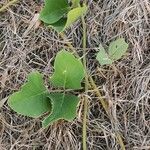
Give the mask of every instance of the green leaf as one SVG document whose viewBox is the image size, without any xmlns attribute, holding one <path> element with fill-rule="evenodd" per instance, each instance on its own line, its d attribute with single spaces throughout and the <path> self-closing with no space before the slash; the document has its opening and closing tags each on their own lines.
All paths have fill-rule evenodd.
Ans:
<svg viewBox="0 0 150 150">
<path fill-rule="evenodd" d="M 81 61 L 76 58 L 70 53 L 64 50 L 61 50 L 57 55 L 54 63 L 54 67 L 55 71 L 51 78 L 50 79 L 53 85 L 58 87 L 62 87 L 72 89 L 80 89 L 81 87 L 81 82 L 85 75 L 84 70 L 84 68 L 81 62 Z"/>
<path fill-rule="evenodd" d="M 72 121 L 76 116 L 76 108 L 79 101 L 78 97 L 74 96 L 75 95 L 65 94 L 65 95 L 62 93 L 52 93 L 54 94 L 49 94 L 49 96 L 48 96 L 51 101 L 52 107 L 52 111 L 50 115 L 42 122 L 43 127 L 46 127 L 51 124 L 60 119 L 64 119 L 68 121 Z"/>
<path fill-rule="evenodd" d="M 60 20 L 53 24 L 49 25 L 49 27 L 51 27 L 58 32 L 62 32 L 64 29 L 64 27 L 67 21 L 67 18 L 61 18 Z"/>
<path fill-rule="evenodd" d="M 69 10 L 69 8 L 68 1 L 66 0 L 45 0 L 45 6 L 40 13 L 40 18 L 43 22 L 48 24 L 52 24 L 56 22 L 62 18 Z"/>
<path fill-rule="evenodd" d="M 69 11 L 67 15 L 67 21 L 63 29 L 64 30 L 70 26 L 72 24 L 80 17 L 85 14 L 87 10 L 87 6 L 84 4 L 82 7 L 80 6 Z"/>
<path fill-rule="evenodd" d="M 96 59 L 98 60 L 101 65 L 106 65 L 114 63 L 113 62 L 109 57 L 107 53 L 104 48 L 100 45 L 99 50 L 100 48 L 100 50 L 97 55 Z"/>
<path fill-rule="evenodd" d="M 115 61 L 116 60 L 120 59 L 126 52 L 128 48 L 128 45 L 123 38 L 119 38 L 121 39 L 117 39 L 116 41 L 111 42 L 109 47 L 108 52 L 110 58 Z"/>
<path fill-rule="evenodd" d="M 11 108 L 18 113 L 26 116 L 33 117 L 37 117 L 50 110 L 50 106 L 51 106 L 49 101 L 47 97 L 47 90 L 44 85 L 43 82 L 42 75 L 38 72 L 33 72 L 28 75 L 28 82 L 23 85 L 20 91 L 13 94 L 9 97 L 8 103 Z"/>
</svg>

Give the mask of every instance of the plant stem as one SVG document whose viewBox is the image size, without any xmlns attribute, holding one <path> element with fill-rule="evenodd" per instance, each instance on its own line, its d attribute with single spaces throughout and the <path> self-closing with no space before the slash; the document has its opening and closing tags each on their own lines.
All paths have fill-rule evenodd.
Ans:
<svg viewBox="0 0 150 150">
<path fill-rule="evenodd" d="M 102 98 L 101 94 L 94 81 L 92 77 L 90 76 L 89 75 L 89 79 L 91 83 L 91 85 L 95 91 L 95 92 L 98 97 L 101 104 L 108 116 L 111 121 L 111 117 L 109 111 L 108 112 L 109 108 L 108 103 Z M 121 134 L 117 131 L 117 133 L 115 130 L 115 135 L 118 142 L 120 144 L 121 150 L 125 150 L 125 146 L 123 142 Z"/>
<path fill-rule="evenodd" d="M 108 116 L 109 114 L 109 110 L 108 112 L 109 108 L 107 101 L 106 101 L 102 98 L 101 94 L 94 81 L 92 77 L 90 75 L 89 78 L 91 85 L 95 91 L 96 95 L 97 95 L 102 106 L 107 114 Z"/>
<path fill-rule="evenodd" d="M 5 5 L 0 8 L 0 12 L 4 11 L 6 9 L 10 6 L 17 2 L 18 1 L 20 0 L 13 0 L 9 2 Z"/>
<path fill-rule="evenodd" d="M 82 20 L 83 32 L 83 57 L 84 55 L 83 59 L 83 63 L 85 71 L 85 94 L 88 95 L 88 83 L 89 85 L 88 76 L 87 66 L 86 57 L 86 25 L 85 21 L 84 16 L 82 16 Z M 87 141 L 86 143 L 87 139 L 87 127 L 86 129 L 87 120 L 88 104 L 88 99 L 86 95 L 84 98 L 84 107 L 83 122 L 83 130 L 82 128 L 83 136 L 82 134 L 83 138 L 83 150 L 87 150 Z"/>
</svg>

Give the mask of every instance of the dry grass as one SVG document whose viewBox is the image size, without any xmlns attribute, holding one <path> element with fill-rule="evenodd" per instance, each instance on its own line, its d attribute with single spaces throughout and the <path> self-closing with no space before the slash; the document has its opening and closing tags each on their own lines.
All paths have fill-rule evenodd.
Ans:
<svg viewBox="0 0 150 150">
<path fill-rule="evenodd" d="M 88 137 L 87 141 L 89 150 L 120 150 L 118 143 L 114 137 L 114 133 L 119 130 L 122 134 L 124 141 L 127 150 L 150 150 L 150 2 L 146 0 L 89 0 L 89 4 L 90 8 L 87 16 L 88 36 L 88 47 L 87 51 L 88 67 L 91 74 L 95 80 L 97 85 L 103 92 L 103 96 L 109 103 L 110 112 L 114 122 L 110 122 L 98 101 L 92 90 L 89 91 L 89 110 L 87 130 L 88 130 Z M 20 88 L 26 79 L 28 73 L 36 69 L 45 74 L 46 78 L 53 70 L 52 64 L 56 54 L 62 47 L 66 47 L 66 41 L 62 40 L 55 31 L 46 28 L 42 26 L 30 29 L 26 35 L 24 34 L 29 26 L 31 20 L 40 9 L 42 1 L 22 0 L 17 4 L 10 8 L 5 12 L 0 14 L 0 100 L 0 150 L 29 150 L 33 149 L 40 150 L 78 150 L 82 149 L 82 111 L 83 105 L 82 94 L 80 95 L 81 99 L 78 111 L 78 116 L 72 123 L 60 121 L 47 129 L 41 129 L 40 119 L 32 119 L 18 115 L 9 108 L 6 102 L 7 96 Z M 111 67 L 100 67 L 95 59 L 97 50 L 96 48 L 100 43 L 107 47 L 110 42 L 118 37 L 124 37 L 130 45 L 129 52 L 123 59 L 115 63 L 115 69 Z M 80 20 L 66 32 L 68 38 L 77 49 L 80 54 L 82 45 L 81 41 L 82 31 Z M 0 5 L 7 1 L 1 0 Z M 1 108 L 2 102 L 5 103 Z"/>
</svg>

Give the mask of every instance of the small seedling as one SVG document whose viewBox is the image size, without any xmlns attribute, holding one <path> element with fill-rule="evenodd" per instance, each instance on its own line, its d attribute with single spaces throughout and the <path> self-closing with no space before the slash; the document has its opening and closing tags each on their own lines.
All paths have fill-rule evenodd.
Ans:
<svg viewBox="0 0 150 150">
<path fill-rule="evenodd" d="M 53 27 L 56 31 L 61 32 L 63 31 L 76 21 L 76 20 L 84 14 L 85 14 L 87 10 L 87 7 L 84 3 L 82 6 L 79 4 L 79 0 L 72 0 L 72 5 L 69 4 L 68 0 L 45 0 L 45 5 L 41 12 L 40 13 L 40 20 L 44 22 L 47 26 L 49 26 Z"/>
<path fill-rule="evenodd" d="M 100 49 L 99 53 L 98 53 L 96 58 L 102 66 L 103 65 L 109 65 L 113 63 L 115 61 L 121 58 L 126 52 L 128 48 L 128 45 L 123 38 L 119 38 L 121 39 L 117 39 L 116 41 L 111 42 L 108 49 L 108 53 L 106 52 L 104 48 L 100 45 L 99 49 Z"/>
<path fill-rule="evenodd" d="M 36 118 L 42 115 L 47 112 L 49 112 L 48 118 L 47 116 L 42 123 L 43 127 L 46 127 L 56 121 L 60 119 L 64 119 L 70 121 L 74 119 L 76 115 L 76 108 L 79 101 L 78 97 L 74 95 L 66 93 L 64 89 L 80 89 L 81 87 L 81 82 L 85 75 L 83 66 L 81 62 L 81 61 L 76 58 L 70 53 L 64 50 L 61 50 L 57 55 L 54 63 L 54 67 L 55 71 L 54 73 L 50 79 L 51 83 L 56 87 L 63 87 L 64 91 L 63 93 L 54 93 L 56 92 L 51 93 L 47 90 L 43 83 L 43 76 L 38 72 L 33 72 L 28 75 L 28 82 L 23 85 L 20 91 L 13 94 L 9 97 L 8 103 L 11 108 L 19 114 L 31 117 Z"/>
</svg>

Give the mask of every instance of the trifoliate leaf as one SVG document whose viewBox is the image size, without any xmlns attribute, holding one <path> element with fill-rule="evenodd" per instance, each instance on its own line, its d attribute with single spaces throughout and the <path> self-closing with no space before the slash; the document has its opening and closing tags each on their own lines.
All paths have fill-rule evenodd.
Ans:
<svg viewBox="0 0 150 150">
<path fill-rule="evenodd" d="M 17 92 L 13 94 L 9 97 L 8 103 L 11 108 L 18 113 L 26 116 L 33 117 L 37 117 L 50 110 L 50 103 L 47 97 L 47 90 L 44 85 L 43 82 L 42 76 L 40 73 L 36 72 L 33 72 L 28 75 L 28 82 L 23 85 L 20 91 Z"/>
<path fill-rule="evenodd" d="M 57 55 L 55 59 L 54 66 L 55 71 L 51 78 L 50 79 L 53 85 L 58 87 L 62 87 L 72 89 L 80 89 L 81 87 L 81 82 L 85 75 L 84 70 L 84 68 L 80 60 L 76 58 L 70 53 L 64 50 L 61 50 Z"/>
<path fill-rule="evenodd" d="M 108 53 L 110 58 L 115 61 L 116 60 L 120 59 L 126 52 L 128 48 L 128 45 L 123 38 L 119 38 L 121 39 L 117 39 L 116 41 L 111 42 L 109 46 Z"/>
<path fill-rule="evenodd" d="M 69 5 L 67 0 L 45 0 L 45 5 L 41 12 L 40 13 L 40 18 L 43 22 L 48 24 L 52 24 L 56 22 L 62 18 L 69 10 Z"/>
<path fill-rule="evenodd" d="M 109 57 L 107 53 L 104 48 L 100 45 L 99 50 L 100 50 L 97 55 L 96 59 L 98 60 L 101 65 L 103 65 L 112 64 L 113 62 Z"/>
<path fill-rule="evenodd" d="M 66 94 L 60 93 L 52 93 L 54 94 L 49 94 L 49 96 L 48 96 L 51 102 L 52 107 L 52 111 L 50 115 L 42 122 L 43 127 L 46 127 L 51 124 L 60 119 L 63 119 L 68 121 L 72 121 L 76 116 L 76 108 L 79 101 L 78 97 L 77 97 L 73 95 Z"/>
</svg>

